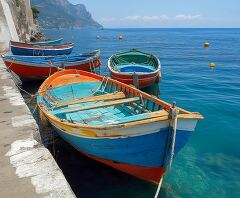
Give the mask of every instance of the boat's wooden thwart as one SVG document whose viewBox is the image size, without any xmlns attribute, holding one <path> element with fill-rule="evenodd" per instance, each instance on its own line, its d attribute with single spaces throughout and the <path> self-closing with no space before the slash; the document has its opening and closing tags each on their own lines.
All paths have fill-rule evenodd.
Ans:
<svg viewBox="0 0 240 198">
<path fill-rule="evenodd" d="M 109 67 L 111 77 L 114 79 L 127 84 L 131 84 L 135 86 L 136 87 L 145 87 L 151 85 L 155 82 L 158 82 L 161 76 L 160 68 L 161 68 L 160 62 L 158 58 L 156 56 L 142 52 L 138 51 L 134 49 L 126 52 L 120 53 L 113 55 L 109 58 L 108 65 L 108 69 Z"/>
<path fill-rule="evenodd" d="M 118 100 L 116 100 L 108 102 L 104 102 L 100 104 L 94 105 L 90 105 L 81 107 L 73 108 L 68 108 L 65 110 L 59 110 L 61 111 L 56 110 L 54 113 L 56 116 L 57 114 L 70 113 L 77 112 L 87 110 L 101 108 L 103 108 L 115 105 L 120 105 L 128 103 L 136 102 L 140 100 L 139 97 L 134 97 L 136 98 L 130 98 Z"/>
<path fill-rule="evenodd" d="M 8 68 L 18 75 L 23 81 L 31 79 L 33 80 L 40 79 L 44 79 L 61 69 L 76 69 L 94 72 L 96 72 L 96 68 L 100 66 L 100 53 L 99 49 L 94 51 L 82 54 L 77 55 L 79 54 L 64 56 L 35 56 L 37 57 L 29 56 L 7 55 L 2 55 L 2 57 L 7 68 Z"/>
<path fill-rule="evenodd" d="M 13 55 L 35 56 L 46 56 L 65 55 L 69 55 L 72 51 L 74 44 L 72 43 L 68 43 L 56 45 L 36 45 L 25 43 L 20 42 L 10 41 L 10 48 Z"/>
<path fill-rule="evenodd" d="M 86 97 L 87 98 L 74 99 L 74 100 L 69 102 L 65 102 L 58 104 L 55 105 L 54 108 L 62 107 L 64 106 L 76 104 L 88 102 L 99 101 L 103 101 L 117 99 L 125 98 L 126 97 L 124 93 L 122 92 L 115 92 L 113 93 L 107 94 L 94 96 Z M 51 110 L 53 109 L 52 107 Z"/>
<path fill-rule="evenodd" d="M 198 113 L 193 113 L 175 106 L 179 112 L 177 125 L 174 131 L 171 116 L 172 106 L 169 104 L 155 97 L 149 95 L 133 87 L 111 79 L 83 71 L 71 70 L 64 70 L 54 74 L 44 81 L 39 90 L 39 95 L 37 98 L 37 105 L 42 119 L 49 122 L 60 136 L 71 144 L 82 153 L 98 161 L 113 167 L 124 172 L 135 176 L 141 179 L 153 182 L 158 183 L 165 172 L 171 160 L 173 152 L 176 154 L 186 143 L 190 135 L 194 130 L 198 120 L 204 118 Z M 176 136 L 176 141 L 171 138 Z M 174 149 L 171 147 L 175 144 Z"/>
</svg>

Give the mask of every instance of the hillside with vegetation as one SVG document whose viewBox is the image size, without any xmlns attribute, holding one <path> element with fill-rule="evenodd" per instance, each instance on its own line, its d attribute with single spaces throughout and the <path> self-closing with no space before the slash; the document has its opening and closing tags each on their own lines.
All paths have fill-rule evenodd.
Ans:
<svg viewBox="0 0 240 198">
<path fill-rule="evenodd" d="M 39 10 L 38 19 L 37 19 L 40 27 L 45 28 L 101 28 L 102 26 L 92 18 L 91 14 L 86 9 L 85 5 L 81 4 L 74 5 L 69 2 L 70 1 L 64 0 L 31 0 L 32 6 L 33 6 Z"/>
</svg>

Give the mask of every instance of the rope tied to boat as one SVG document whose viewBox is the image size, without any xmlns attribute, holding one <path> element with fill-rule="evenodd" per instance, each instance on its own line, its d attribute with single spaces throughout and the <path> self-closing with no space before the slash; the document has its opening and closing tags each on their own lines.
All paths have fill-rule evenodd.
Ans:
<svg viewBox="0 0 240 198">
<path fill-rule="evenodd" d="M 96 74 L 96 70 L 95 65 L 93 59 L 91 59 L 91 63 L 93 68 L 94 73 Z"/>
<path fill-rule="evenodd" d="M 92 93 L 93 95 L 97 93 L 100 89 L 101 89 L 101 91 L 104 92 L 105 88 L 107 83 L 109 79 L 108 77 L 104 76 L 103 76 L 102 80 L 99 86 L 94 90 L 92 90 Z M 104 83 L 104 79 L 106 79 L 107 78 L 106 83 L 104 89 L 102 89 L 101 88 L 102 88 Z"/>
<path fill-rule="evenodd" d="M 21 84 L 21 80 L 15 76 L 11 69 L 11 65 L 12 67 L 13 61 L 8 68 L 8 66 L 7 65 L 6 70 L 9 74 L 10 73 L 11 76 L 15 85 L 19 88 L 18 89 L 22 91 L 31 97 L 31 101 L 32 99 L 33 98 L 34 98 L 36 94 L 31 94 L 27 91 L 20 87 L 19 84 Z M 18 83 L 16 83 L 17 80 Z"/>
<path fill-rule="evenodd" d="M 176 107 L 176 102 L 173 102 L 172 107 L 170 109 L 169 115 L 170 121 L 169 128 L 169 137 L 171 133 L 172 134 L 172 138 L 169 138 L 168 137 L 168 141 L 170 141 L 171 141 L 171 145 L 170 150 L 171 148 L 169 163 L 167 170 L 168 171 L 170 171 L 171 168 L 174 155 L 175 147 L 176 138 L 177 126 L 177 117 L 179 113 L 179 111 Z M 159 184 L 156 192 L 154 198 L 158 198 L 158 197 L 161 187 L 163 179 L 163 176 L 162 176 L 159 182 Z M 168 152 L 165 152 L 165 154 L 168 154 Z M 168 147 L 167 145 L 167 148 L 165 149 L 168 149 Z M 165 162 L 165 158 L 164 156 L 164 160 Z M 165 164 L 163 161 L 163 165 Z M 173 132 L 170 133 L 170 131 L 171 131 Z M 169 142 L 166 144 L 169 145 L 168 144 Z M 172 141 L 170 140 L 172 139 Z"/>
<path fill-rule="evenodd" d="M 171 150 L 169 163 L 168 170 L 168 172 L 171 168 L 174 155 L 175 147 L 176 136 L 177 128 L 177 117 L 179 113 L 179 111 L 176 107 L 176 102 L 173 102 L 170 112 L 171 121 L 169 122 L 171 122 L 170 127 L 172 127 L 173 133 L 172 137 Z"/>
</svg>

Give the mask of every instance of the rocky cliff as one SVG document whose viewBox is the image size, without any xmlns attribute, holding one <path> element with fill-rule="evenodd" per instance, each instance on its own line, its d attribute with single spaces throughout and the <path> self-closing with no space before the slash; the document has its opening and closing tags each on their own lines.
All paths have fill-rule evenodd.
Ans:
<svg viewBox="0 0 240 198">
<path fill-rule="evenodd" d="M 9 45 L 9 40 L 22 41 L 27 41 L 30 39 L 31 35 L 32 32 L 35 31 L 35 26 L 33 22 L 32 12 L 31 9 L 30 0 L 0 0 L 0 51 L 7 50 Z"/>
<path fill-rule="evenodd" d="M 100 28 L 102 27 L 98 22 L 94 21 L 91 15 L 86 9 L 86 8 L 83 4 L 79 4 L 75 5 L 72 4 L 66 0 L 32 0 L 32 5 L 33 5 L 38 8 L 40 12 L 38 22 L 40 26 L 40 27 L 45 28 Z"/>
</svg>

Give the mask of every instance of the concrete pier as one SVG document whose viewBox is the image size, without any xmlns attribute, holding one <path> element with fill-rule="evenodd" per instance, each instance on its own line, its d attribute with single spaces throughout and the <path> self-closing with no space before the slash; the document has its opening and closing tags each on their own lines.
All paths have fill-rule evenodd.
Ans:
<svg viewBox="0 0 240 198">
<path fill-rule="evenodd" d="M 0 57 L 0 193 L 1 191 L 0 197 L 9 197 L 7 198 L 16 197 L 65 197 L 75 197 L 75 196 L 71 189 L 62 172 L 49 151 L 42 145 L 38 127 L 30 111 L 24 101 L 10 74 L 6 70 L 5 65 Z"/>
</svg>

